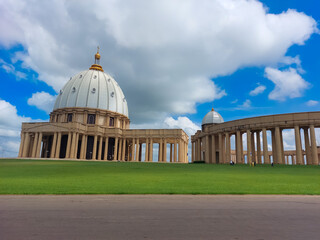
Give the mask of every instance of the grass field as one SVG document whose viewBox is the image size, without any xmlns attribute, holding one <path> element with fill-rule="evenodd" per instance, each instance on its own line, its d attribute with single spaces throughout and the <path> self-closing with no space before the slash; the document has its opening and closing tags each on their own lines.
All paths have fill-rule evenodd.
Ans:
<svg viewBox="0 0 320 240">
<path fill-rule="evenodd" d="M 185 164 L 144 163 L 102 162 L 90 162 L 35 160 L 4 160 L 0 161 L 0 194 L 301 194 L 320 195 L 320 166 L 262 166 L 250 167 L 246 165 L 237 165 L 233 166 L 225 165 Z"/>
</svg>

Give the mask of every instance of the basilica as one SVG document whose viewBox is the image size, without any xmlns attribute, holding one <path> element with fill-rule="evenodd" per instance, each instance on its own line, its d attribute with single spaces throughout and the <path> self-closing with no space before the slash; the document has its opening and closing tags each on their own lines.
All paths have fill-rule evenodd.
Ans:
<svg viewBox="0 0 320 240">
<path fill-rule="evenodd" d="M 18 158 L 44 158 L 57 159 L 108 160 L 146 162 L 177 162 L 184 163 L 188 162 L 187 152 L 189 139 L 187 134 L 181 129 L 130 129 L 130 121 L 127 100 L 118 83 L 109 74 L 105 73 L 100 63 L 99 49 L 95 56 L 95 63 L 87 70 L 80 72 L 70 79 L 60 91 L 56 99 L 53 110 L 50 114 L 50 122 L 34 122 L 22 124 L 21 141 Z M 158 150 L 157 159 L 154 159 L 154 150 Z"/>
<path fill-rule="evenodd" d="M 127 101 L 118 83 L 109 74 L 105 73 L 100 63 L 99 49 L 95 56 L 95 63 L 87 70 L 81 72 L 70 78 L 58 95 L 51 113 L 49 122 L 22 123 L 21 140 L 18 158 L 78 159 L 83 160 L 153 162 L 188 163 L 188 146 L 189 136 L 181 129 L 130 129 L 130 122 Z M 225 122 L 219 113 L 213 109 L 204 116 L 201 129 L 191 136 L 191 162 L 202 162 L 214 164 L 249 164 L 253 163 L 264 164 L 319 165 L 320 149 L 317 145 L 315 128 L 320 128 L 320 112 L 309 112 L 282 114 L 256 117 Z M 294 129 L 295 150 L 284 150 L 283 131 L 287 129 Z M 243 147 L 245 141 L 246 148 Z M 231 149 L 232 144 L 235 148 Z"/>
</svg>

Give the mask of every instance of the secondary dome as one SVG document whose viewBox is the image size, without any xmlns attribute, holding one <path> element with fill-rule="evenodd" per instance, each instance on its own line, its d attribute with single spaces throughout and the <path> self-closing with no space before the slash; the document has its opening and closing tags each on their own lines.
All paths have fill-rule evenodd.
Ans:
<svg viewBox="0 0 320 240">
<path fill-rule="evenodd" d="M 53 110 L 64 108 L 71 108 L 75 107 L 88 108 L 94 108 L 112 111 L 122 114 L 128 117 L 128 108 L 126 99 L 119 85 L 111 76 L 104 72 L 101 66 L 99 64 L 100 57 L 99 50 L 95 56 L 95 64 L 92 65 L 89 70 L 83 71 L 71 78 L 60 91 L 55 103 Z"/>
<path fill-rule="evenodd" d="M 212 108 L 212 110 L 206 114 L 202 121 L 202 125 L 209 124 L 214 124 L 223 123 L 224 121 L 221 115 Z"/>
</svg>

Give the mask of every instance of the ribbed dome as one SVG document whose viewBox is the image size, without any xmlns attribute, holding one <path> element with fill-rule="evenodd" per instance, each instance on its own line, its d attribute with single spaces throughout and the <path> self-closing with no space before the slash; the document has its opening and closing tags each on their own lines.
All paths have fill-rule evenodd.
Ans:
<svg viewBox="0 0 320 240">
<path fill-rule="evenodd" d="M 221 115 L 212 108 L 212 110 L 206 114 L 202 121 L 202 125 L 207 124 L 214 124 L 223 123 L 224 121 Z"/>
<path fill-rule="evenodd" d="M 128 117 L 128 109 L 127 102 L 123 93 L 119 85 L 111 76 L 107 74 L 102 71 L 96 70 L 87 70 L 81 72 L 70 79 L 60 91 L 55 103 L 53 110 L 64 108 L 80 107 L 87 108 L 95 108 L 113 111 L 124 115 Z"/>
</svg>

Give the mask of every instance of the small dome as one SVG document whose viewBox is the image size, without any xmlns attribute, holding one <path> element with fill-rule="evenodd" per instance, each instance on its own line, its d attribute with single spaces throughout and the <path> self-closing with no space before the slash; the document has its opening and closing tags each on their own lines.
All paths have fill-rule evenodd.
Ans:
<svg viewBox="0 0 320 240">
<path fill-rule="evenodd" d="M 223 123 L 224 121 L 221 115 L 212 108 L 212 110 L 206 114 L 202 121 L 202 125 L 209 124 L 216 124 Z"/>
<path fill-rule="evenodd" d="M 95 108 L 100 109 L 107 110 L 119 113 L 128 117 L 128 109 L 127 102 L 123 93 L 119 85 L 111 76 L 104 72 L 100 70 L 87 70 L 79 73 L 70 79 L 60 91 L 59 95 L 57 97 L 53 110 L 64 108 L 82 107 L 83 108 Z"/>
</svg>

